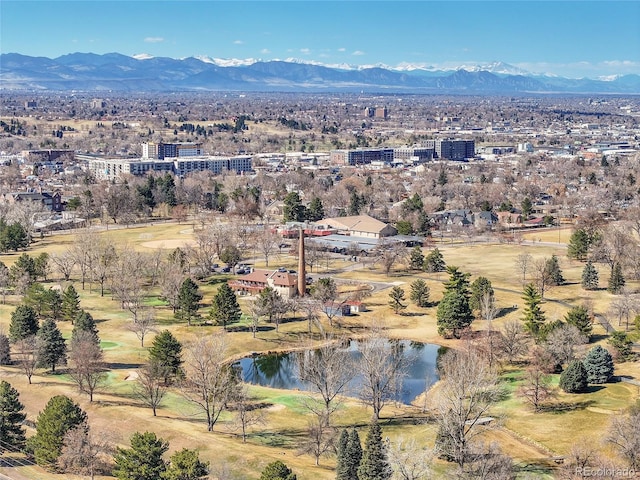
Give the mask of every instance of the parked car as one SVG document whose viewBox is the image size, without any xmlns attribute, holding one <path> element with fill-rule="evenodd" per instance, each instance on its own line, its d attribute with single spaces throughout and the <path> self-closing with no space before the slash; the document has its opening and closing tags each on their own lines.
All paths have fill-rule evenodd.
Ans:
<svg viewBox="0 0 640 480">
<path fill-rule="evenodd" d="M 229 273 L 231 269 L 230 267 L 226 266 L 221 269 L 221 272 L 225 273 Z"/>
</svg>

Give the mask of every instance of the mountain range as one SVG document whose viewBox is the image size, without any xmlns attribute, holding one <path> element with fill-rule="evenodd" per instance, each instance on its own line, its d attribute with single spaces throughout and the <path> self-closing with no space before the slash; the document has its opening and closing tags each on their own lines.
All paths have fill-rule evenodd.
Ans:
<svg viewBox="0 0 640 480">
<path fill-rule="evenodd" d="M 640 94 L 640 75 L 615 76 L 607 79 L 571 79 L 557 76 L 532 74 L 501 62 L 484 65 L 461 66 L 453 71 L 407 65 L 394 68 L 382 65 L 355 68 L 347 65 L 329 66 L 290 59 L 285 61 L 233 60 L 212 59 L 208 57 L 192 57 L 181 59 L 143 55 L 127 56 L 117 53 L 99 55 L 91 53 L 74 53 L 53 58 L 27 56 L 16 53 L 0 54 L 0 90 L 45 91 L 125 92 L 229 91 L 250 92 L 342 92 L 444 94 L 588 94 Z"/>
</svg>

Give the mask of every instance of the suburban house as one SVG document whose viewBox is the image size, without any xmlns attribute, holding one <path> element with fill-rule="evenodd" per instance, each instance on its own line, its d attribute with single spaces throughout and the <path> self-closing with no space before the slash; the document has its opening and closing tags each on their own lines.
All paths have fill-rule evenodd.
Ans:
<svg viewBox="0 0 640 480">
<path fill-rule="evenodd" d="M 241 294 L 245 294 L 254 295 L 258 294 L 267 287 L 271 287 L 273 289 L 285 299 L 294 297 L 297 293 L 298 278 L 296 274 L 274 270 L 256 269 L 249 273 L 229 282 L 229 286 L 235 291 Z"/>
<path fill-rule="evenodd" d="M 349 304 L 343 303 L 331 302 L 323 303 L 322 310 L 326 315 L 333 317 L 342 317 L 351 315 L 351 308 Z"/>
<path fill-rule="evenodd" d="M 380 221 L 368 215 L 351 216 L 330 218 L 323 219 L 316 223 L 325 225 L 336 230 L 338 234 L 361 237 L 376 238 L 387 237 L 397 235 L 397 229 L 390 225 Z"/>
<path fill-rule="evenodd" d="M 498 216 L 494 212 L 488 211 L 482 211 L 474 215 L 475 223 L 476 227 L 491 227 L 497 224 L 499 220 Z"/>
<path fill-rule="evenodd" d="M 270 219 L 278 221 L 282 220 L 284 213 L 284 202 L 280 200 L 275 200 L 265 207 L 265 215 Z"/>
<path fill-rule="evenodd" d="M 2 194 L 0 197 L 3 201 L 9 204 L 13 204 L 21 202 L 35 202 L 39 203 L 47 210 L 54 212 L 61 212 L 63 209 L 61 192 L 57 191 L 52 193 L 44 192 L 17 192 Z"/>
</svg>

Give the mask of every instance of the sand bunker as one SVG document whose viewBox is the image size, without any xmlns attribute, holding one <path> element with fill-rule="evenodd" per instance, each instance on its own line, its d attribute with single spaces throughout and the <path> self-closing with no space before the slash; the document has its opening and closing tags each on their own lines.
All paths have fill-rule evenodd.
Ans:
<svg viewBox="0 0 640 480">
<path fill-rule="evenodd" d="M 171 239 L 169 240 L 164 240 L 150 241 L 142 243 L 141 246 L 146 248 L 155 249 L 169 249 L 182 248 L 188 246 L 193 246 L 197 243 L 191 239 Z"/>
</svg>

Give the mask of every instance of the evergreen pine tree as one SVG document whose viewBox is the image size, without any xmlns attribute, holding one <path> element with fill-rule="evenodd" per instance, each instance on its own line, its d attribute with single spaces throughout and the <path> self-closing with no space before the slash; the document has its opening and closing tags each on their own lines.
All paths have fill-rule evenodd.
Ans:
<svg viewBox="0 0 640 480">
<path fill-rule="evenodd" d="M 625 332 L 617 330 L 612 332 L 609 339 L 609 343 L 615 350 L 617 354 L 617 359 L 620 361 L 624 361 L 633 359 L 635 355 L 632 349 L 633 341 L 629 337 L 629 335 Z"/>
<path fill-rule="evenodd" d="M 26 416 L 23 412 L 24 406 L 19 400 L 19 392 L 3 379 L 0 383 L 0 455 L 4 450 L 22 449 L 25 444 L 25 431 L 21 423 L 25 420 Z"/>
<path fill-rule="evenodd" d="M 591 243 L 588 233 L 583 229 L 576 229 L 572 234 L 570 238 L 567 251 L 567 255 L 569 258 L 582 261 L 586 259 L 587 255 Z"/>
<path fill-rule="evenodd" d="M 23 303 L 28 306 L 32 307 L 40 318 L 49 318 L 56 319 L 60 318 L 62 301 L 58 292 L 50 288 L 48 289 L 44 287 L 41 283 L 34 283 L 29 286 L 23 298 Z"/>
<path fill-rule="evenodd" d="M 386 449 L 383 441 L 380 427 L 377 422 L 373 422 L 369 428 L 365 442 L 362 459 L 358 471 L 358 480 L 389 480 L 392 475 L 392 470 L 388 461 Z"/>
<path fill-rule="evenodd" d="M 0 332 L 0 365 L 10 365 L 11 363 L 10 345 L 9 338 L 4 334 Z"/>
<path fill-rule="evenodd" d="M 589 351 L 583 361 L 583 363 L 587 376 L 587 382 L 591 384 L 602 384 L 607 382 L 612 376 L 614 372 L 614 366 L 613 359 L 609 351 L 599 345 L 597 345 Z"/>
<path fill-rule="evenodd" d="M 262 472 L 259 480 L 296 480 L 297 478 L 296 474 L 288 467 L 282 462 L 278 460 L 267 465 Z"/>
<path fill-rule="evenodd" d="M 403 289 L 398 286 L 394 286 L 389 294 L 390 299 L 389 304 L 392 308 L 396 314 L 405 309 L 406 309 L 407 305 L 402 302 L 405 300 L 405 293 Z"/>
<path fill-rule="evenodd" d="M 581 283 L 583 289 L 588 290 L 597 290 L 599 281 L 598 274 L 597 270 L 591 261 L 587 261 L 582 273 Z"/>
<path fill-rule="evenodd" d="M 324 213 L 324 209 L 322 201 L 319 197 L 314 197 L 311 201 L 308 208 L 307 214 L 308 220 L 312 222 L 316 222 L 324 218 L 325 214 Z"/>
<path fill-rule="evenodd" d="M 212 307 L 209 315 L 212 321 L 217 324 L 222 324 L 225 330 L 228 324 L 239 322 L 242 314 L 236 295 L 225 281 L 220 287 L 213 298 Z"/>
<path fill-rule="evenodd" d="M 170 379 L 180 375 L 182 362 L 181 354 L 182 352 L 182 346 L 169 330 L 165 330 L 155 336 L 149 351 L 149 360 L 164 371 L 165 378 L 164 379 L 165 383 L 169 383 Z"/>
<path fill-rule="evenodd" d="M 422 252 L 422 248 L 417 244 L 411 251 L 410 256 L 410 265 L 411 269 L 417 270 L 421 270 L 424 268 L 425 258 Z"/>
<path fill-rule="evenodd" d="M 582 362 L 578 360 L 575 360 L 570 363 L 560 376 L 559 385 L 562 390 L 568 393 L 579 393 L 584 391 L 587 387 L 587 373 Z"/>
<path fill-rule="evenodd" d="M 100 340 L 98 335 L 99 331 L 97 329 L 95 321 L 92 315 L 84 310 L 81 310 L 75 319 L 74 324 L 72 331 L 72 339 L 76 338 L 79 332 L 88 332 L 91 336 L 96 344 L 100 344 Z"/>
<path fill-rule="evenodd" d="M 592 320 L 587 309 L 583 306 L 578 306 L 571 309 L 565 316 L 565 322 L 570 325 L 573 325 L 577 328 L 584 334 L 588 337 L 590 337 L 592 332 L 593 325 L 592 324 Z"/>
<path fill-rule="evenodd" d="M 610 278 L 608 284 L 607 291 L 613 294 L 620 294 L 625 286 L 625 279 L 622 272 L 622 268 L 620 263 L 616 262 L 613 267 Z"/>
<path fill-rule="evenodd" d="M 359 435 L 356 429 L 354 428 L 349 432 L 349 436 L 346 459 L 348 466 L 346 470 L 348 475 L 346 478 L 349 480 L 358 480 L 358 469 L 361 463 L 363 454 L 361 442 Z"/>
<path fill-rule="evenodd" d="M 481 305 L 482 299 L 487 293 L 492 297 L 494 296 L 494 291 L 490 280 L 483 276 L 479 276 L 475 281 L 471 283 L 470 287 L 471 295 L 469 301 L 469 305 L 472 310 L 478 312 L 481 310 Z"/>
<path fill-rule="evenodd" d="M 296 191 L 292 191 L 287 194 L 283 200 L 283 220 L 286 222 L 303 222 L 305 219 L 307 214 L 306 207 L 302 203 L 299 193 Z"/>
<path fill-rule="evenodd" d="M 525 301 L 525 306 L 523 318 L 522 318 L 525 330 L 529 332 L 536 340 L 540 339 L 544 323 L 546 319 L 544 313 L 540 308 L 541 296 L 533 284 L 530 283 L 525 286 L 522 299 Z"/>
<path fill-rule="evenodd" d="M 550 285 L 557 286 L 562 285 L 565 281 L 562 272 L 560 268 L 558 257 L 554 254 L 547 260 L 545 266 L 545 273 L 550 280 Z"/>
<path fill-rule="evenodd" d="M 114 476 L 120 480 L 159 480 L 166 469 L 166 463 L 161 456 L 169 449 L 169 444 L 160 438 L 157 438 L 155 433 L 149 432 L 142 433 L 136 432 L 131 436 L 131 448 L 118 448 L 114 457 L 115 466 L 112 472 Z"/>
<path fill-rule="evenodd" d="M 68 397 L 62 395 L 58 395 L 51 398 L 45 407 L 38 416 L 36 423 L 36 434 L 28 439 L 27 444 L 28 449 L 32 451 L 37 464 L 48 470 L 56 470 L 57 460 L 61 453 L 64 437 L 67 432 L 86 421 L 86 413 Z"/>
<path fill-rule="evenodd" d="M 38 345 L 38 365 L 42 367 L 50 367 L 54 374 L 56 365 L 65 363 L 67 349 L 65 340 L 53 319 L 49 319 L 44 321 L 37 334 L 39 340 Z"/>
<path fill-rule="evenodd" d="M 347 429 L 343 429 L 340 435 L 336 449 L 337 453 L 336 464 L 336 480 L 350 480 L 350 477 L 348 475 L 348 471 L 347 452 L 349 440 L 349 434 Z"/>
<path fill-rule="evenodd" d="M 76 290 L 73 285 L 69 285 L 64 291 L 62 295 L 62 304 L 61 309 L 62 319 L 69 322 L 73 323 L 80 312 L 80 301 L 79 296 Z"/>
<path fill-rule="evenodd" d="M 209 462 L 202 462 L 199 458 L 198 451 L 185 448 L 176 452 L 170 457 L 166 471 L 160 476 L 164 480 L 198 480 L 208 478 L 209 468 Z"/>
<path fill-rule="evenodd" d="M 438 248 L 436 247 L 425 257 L 424 262 L 424 270 L 428 272 L 433 273 L 445 271 L 446 265 L 442 254 Z"/>
<path fill-rule="evenodd" d="M 360 465 L 362 457 L 362 448 L 359 435 L 354 427 L 350 432 L 345 429 L 342 432 L 339 440 L 337 454 L 338 452 L 336 472 L 336 480 L 358 480 L 358 469 Z"/>
<path fill-rule="evenodd" d="M 459 339 L 461 331 L 468 327 L 474 319 L 469 303 L 470 294 L 469 287 L 469 274 L 461 272 L 457 267 L 448 265 L 447 270 L 450 279 L 444 283 L 445 290 L 443 297 L 438 306 L 437 313 L 437 317 L 438 333 L 443 336 L 452 336 Z"/>
<path fill-rule="evenodd" d="M 37 315 L 34 309 L 25 305 L 18 305 L 11 315 L 9 330 L 9 338 L 13 343 L 36 334 L 39 327 Z"/>
<path fill-rule="evenodd" d="M 178 295 L 177 310 L 175 314 L 175 317 L 180 320 L 187 320 L 188 325 L 191 326 L 191 320 L 198 318 L 198 311 L 200 307 L 199 303 L 202 299 L 202 296 L 199 292 L 198 285 L 190 278 L 186 278 L 183 282 L 179 291 Z"/>
<path fill-rule="evenodd" d="M 409 285 L 411 289 L 410 298 L 418 307 L 425 308 L 429 306 L 430 290 L 425 281 L 421 279 L 417 279 Z"/>
</svg>

